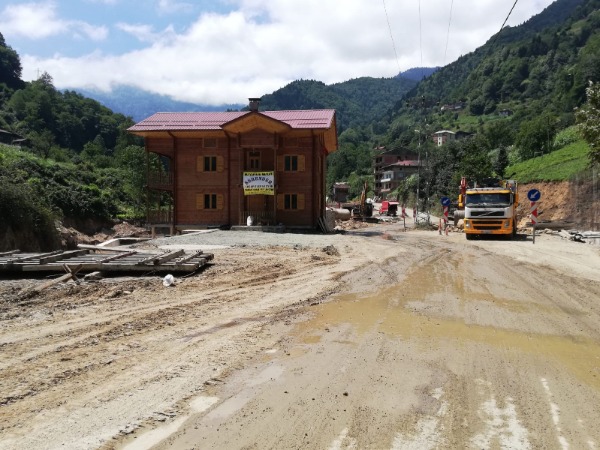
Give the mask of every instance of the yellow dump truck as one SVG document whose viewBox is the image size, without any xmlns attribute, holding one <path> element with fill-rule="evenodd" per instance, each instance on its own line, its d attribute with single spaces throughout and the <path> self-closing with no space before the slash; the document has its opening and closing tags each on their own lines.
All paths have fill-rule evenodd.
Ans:
<svg viewBox="0 0 600 450">
<path fill-rule="evenodd" d="M 515 238 L 517 230 L 517 209 L 518 203 L 517 182 L 513 180 L 500 180 L 488 181 L 481 186 L 467 187 L 464 177 L 461 181 L 461 189 L 458 201 L 458 207 L 454 214 L 455 221 L 459 218 L 464 219 L 464 231 L 468 240 L 472 239 L 478 235 L 503 235 L 510 238 Z"/>
</svg>

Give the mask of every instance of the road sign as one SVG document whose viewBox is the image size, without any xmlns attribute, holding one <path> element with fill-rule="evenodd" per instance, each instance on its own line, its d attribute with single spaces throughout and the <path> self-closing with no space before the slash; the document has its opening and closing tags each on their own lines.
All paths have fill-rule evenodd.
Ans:
<svg viewBox="0 0 600 450">
<path fill-rule="evenodd" d="M 445 207 L 450 206 L 451 202 L 451 200 L 447 197 L 442 197 L 441 200 L 441 205 Z"/>
<path fill-rule="evenodd" d="M 537 202 L 533 201 L 532 201 L 530 205 L 531 221 L 532 225 L 536 225 L 538 220 L 537 219 L 538 215 L 537 206 Z"/>
<path fill-rule="evenodd" d="M 528 199 L 532 202 L 536 202 L 540 200 L 541 198 L 541 192 L 537 189 L 532 189 L 528 191 L 527 195 Z"/>
</svg>

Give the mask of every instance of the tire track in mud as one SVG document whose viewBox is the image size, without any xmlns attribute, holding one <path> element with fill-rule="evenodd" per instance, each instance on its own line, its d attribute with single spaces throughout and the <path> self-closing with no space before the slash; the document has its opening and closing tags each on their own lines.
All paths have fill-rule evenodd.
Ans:
<svg viewBox="0 0 600 450">
<path fill-rule="evenodd" d="M 208 413 L 193 417 L 157 448 L 179 449 L 197 445 L 218 448 L 234 445 L 255 448 L 515 448 L 596 448 L 600 435 L 593 425 L 600 419 L 595 409 L 600 396 L 600 344 L 596 330 L 582 326 L 582 316 L 590 326 L 599 323 L 596 305 L 589 309 L 585 304 L 599 288 L 528 263 L 513 263 L 505 257 L 450 242 L 421 246 L 422 251 L 368 262 L 355 271 L 340 276 L 345 288 L 333 298 L 313 310 L 314 317 L 298 327 L 264 366 L 255 362 L 207 394 L 223 399 Z M 583 299 L 575 309 L 564 295 L 568 292 Z M 277 367 L 277 375 L 267 380 L 259 373 Z M 556 420 L 557 407 L 561 410 L 560 421 Z"/>
<path fill-rule="evenodd" d="M 9 420 L 35 415 L 36 404 L 44 404 L 46 408 L 59 407 L 67 397 L 77 397 L 81 385 L 88 384 L 91 376 L 96 379 L 109 379 L 131 370 L 144 359 L 155 359 L 162 350 L 149 354 L 159 332 L 163 341 L 186 341 L 185 337 L 204 328 L 206 336 L 219 335 L 221 330 L 248 340 L 247 326 L 260 327 L 273 320 L 283 320 L 288 305 L 284 305 L 284 310 L 266 296 L 275 279 L 279 284 L 292 286 L 314 276 L 322 270 L 323 264 L 334 264 L 337 258 L 324 258 L 311 250 L 297 258 L 293 266 L 283 263 L 246 265 L 244 259 L 231 265 L 234 270 L 229 283 L 222 283 L 222 274 L 218 273 L 194 280 L 187 280 L 170 291 L 157 292 L 153 287 L 147 285 L 106 302 L 101 297 L 112 288 L 84 287 L 50 290 L 37 301 L 26 306 L 14 304 L 8 306 L 21 309 L 7 325 L 10 314 L 3 316 L 2 349 L 5 363 L 0 371 L 0 404 L 3 408 L 0 430 L 11 429 L 16 422 Z M 41 305 L 54 311 L 46 320 L 37 320 L 28 331 L 10 333 L 27 320 L 27 313 L 23 314 L 23 309 L 40 309 Z M 151 383 L 165 376 L 160 374 L 126 382 L 110 395 L 112 397 L 136 385 Z M 246 309 L 247 285 L 268 302 Z M 198 344 L 197 337 L 174 353 L 170 353 L 168 360 L 183 360 L 190 347 Z M 298 251 L 283 250 L 284 255 L 298 256 Z M 268 276 L 256 278 L 256 273 L 268 272 Z M 171 298 L 164 298 L 167 292 L 177 295 Z M 224 307 L 230 309 L 229 313 L 221 316 Z M 218 356 L 206 358 L 219 360 L 218 352 L 212 351 Z M 70 316 L 72 310 L 78 311 L 76 315 Z M 213 325 L 216 318 L 221 324 Z"/>
</svg>

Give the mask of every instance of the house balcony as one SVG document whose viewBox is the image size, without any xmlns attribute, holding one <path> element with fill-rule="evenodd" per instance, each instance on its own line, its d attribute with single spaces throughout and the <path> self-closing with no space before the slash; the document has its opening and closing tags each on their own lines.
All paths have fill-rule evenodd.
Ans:
<svg viewBox="0 0 600 450">
<path fill-rule="evenodd" d="M 172 208 L 162 208 L 158 209 L 152 209 L 148 211 L 147 216 L 147 222 L 150 224 L 169 224 L 173 223 L 173 212 Z"/>
<path fill-rule="evenodd" d="M 148 172 L 147 182 L 149 189 L 164 190 L 173 190 L 174 182 L 173 172 L 157 171 Z"/>
</svg>

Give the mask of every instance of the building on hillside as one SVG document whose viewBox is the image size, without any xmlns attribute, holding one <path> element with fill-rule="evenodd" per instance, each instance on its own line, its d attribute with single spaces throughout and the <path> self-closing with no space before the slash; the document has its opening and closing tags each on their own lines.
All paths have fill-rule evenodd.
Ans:
<svg viewBox="0 0 600 450">
<path fill-rule="evenodd" d="M 470 137 L 474 135 L 474 133 L 462 131 L 460 130 L 455 132 L 447 130 L 442 130 L 437 132 L 433 133 L 432 138 L 433 142 L 438 146 L 441 146 L 451 141 L 458 140 Z"/>
<path fill-rule="evenodd" d="M 455 140 L 456 136 L 454 132 L 447 130 L 441 130 L 434 133 L 433 132 L 432 138 L 433 142 L 438 146 L 441 146 L 453 140 Z"/>
<path fill-rule="evenodd" d="M 21 136 L 8 130 L 0 129 L 0 143 L 11 145 L 20 145 L 24 144 L 27 140 Z"/>
<path fill-rule="evenodd" d="M 144 137 L 148 159 L 147 170 L 149 193 L 154 195 L 148 206 L 148 221 L 150 225 L 169 225 L 173 232 L 186 228 L 225 227 L 251 223 L 257 225 L 281 225 L 294 228 L 317 228 L 320 219 L 325 217 L 325 176 L 327 155 L 337 149 L 336 115 L 334 110 L 258 111 L 259 99 L 250 99 L 250 111 L 227 112 L 157 113 L 127 129 L 130 133 Z"/>
<path fill-rule="evenodd" d="M 386 150 L 385 147 L 378 147 L 374 149 L 373 166 L 375 183 L 373 191 L 376 197 L 384 197 L 397 188 L 402 180 L 413 174 L 418 172 L 420 164 L 419 156 L 406 149 Z"/>
</svg>

